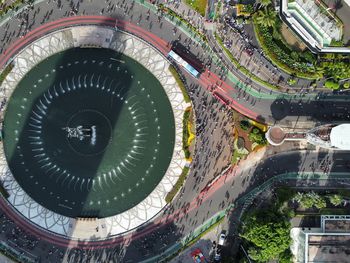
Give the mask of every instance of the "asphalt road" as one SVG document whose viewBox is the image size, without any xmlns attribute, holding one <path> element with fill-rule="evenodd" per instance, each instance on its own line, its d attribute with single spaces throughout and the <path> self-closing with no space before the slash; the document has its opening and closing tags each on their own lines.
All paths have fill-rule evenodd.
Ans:
<svg viewBox="0 0 350 263">
<path fill-rule="evenodd" d="M 330 154 L 334 171 L 348 171 L 346 164 L 350 158 L 348 153 L 328 153 L 300 152 L 283 154 L 256 164 L 252 162 L 250 168 L 246 170 L 235 169 L 233 174 L 228 175 L 223 183 L 207 193 L 201 200 L 196 200 L 197 195 L 208 182 L 225 168 L 229 164 L 232 141 L 232 119 L 226 108 L 218 101 L 213 98 L 206 86 L 184 73 L 197 115 L 197 130 L 196 153 L 190 174 L 182 191 L 166 211 L 157 218 L 158 226 L 151 223 L 125 239 L 116 239 L 115 245 L 112 244 L 103 248 L 97 244 L 85 244 L 85 248 L 68 247 L 46 241 L 27 233 L 4 215 L 1 220 L 5 226 L 0 236 L 3 241 L 25 235 L 35 240 L 33 248 L 29 247 L 27 241 L 14 243 L 24 250 L 38 258 L 43 262 L 136 262 L 156 255 L 163 251 L 217 212 L 270 177 L 288 171 L 310 171 L 319 169 L 318 163 Z M 72 2 L 80 15 L 105 15 L 129 21 L 153 33 L 168 42 L 177 40 L 189 47 L 190 51 L 206 63 L 211 62 L 211 55 L 191 40 L 171 23 L 163 18 L 158 22 L 158 17 L 150 11 L 149 15 L 144 7 L 135 3 L 132 9 L 129 1 L 117 1 L 117 9 L 111 2 L 91 1 L 62 1 L 61 3 L 44 1 L 34 6 L 34 10 L 27 10 L 23 16 L 28 23 L 23 24 L 15 18 L 0 26 L 0 37 L 2 52 L 6 49 L 27 30 L 32 30 L 43 24 L 68 15 Z M 219 80 L 215 80 L 219 87 L 213 87 L 220 93 L 241 106 L 242 111 L 246 108 L 256 113 L 258 118 L 265 122 L 297 127 L 312 126 L 318 123 L 333 121 L 344 121 L 350 118 L 348 111 L 348 102 L 349 96 L 325 97 L 321 94 L 295 98 L 272 91 L 268 92 L 263 89 L 255 96 L 249 94 L 231 80 L 223 78 L 226 83 L 221 85 Z M 220 74 L 220 70 L 214 66 L 210 68 L 213 73 Z M 169 220 L 158 220 L 167 216 Z"/>
<path fill-rule="evenodd" d="M 347 94 L 336 95 L 334 94 L 321 94 L 285 95 L 276 91 L 269 91 L 255 83 L 252 83 L 249 79 L 245 79 L 241 73 L 233 71 L 237 78 L 250 85 L 252 85 L 254 93 L 250 92 L 251 89 L 243 89 L 241 84 L 234 83 L 233 78 L 222 77 L 230 88 L 226 88 L 222 84 L 220 88 L 220 80 L 216 81 L 219 85 L 216 89 L 216 91 L 242 107 L 246 109 L 251 109 L 259 114 L 256 118 L 264 122 L 272 124 L 277 123 L 288 126 L 292 123 L 296 122 L 295 127 L 303 127 L 308 121 L 321 123 L 340 120 L 341 121 L 346 120 L 350 117 L 347 113 L 347 105 L 350 98 Z M 151 11 L 148 13 L 147 9 L 138 4 L 134 4 L 131 10 L 129 2 L 125 4 L 117 4 L 118 8 L 111 4 L 108 4 L 97 1 L 72 1 L 74 7 L 78 8 L 77 15 L 104 15 L 124 20 L 130 21 L 149 31 L 170 43 L 177 41 L 181 42 L 184 46 L 188 47 L 190 52 L 199 58 L 205 64 L 209 64 L 212 60 L 212 55 L 195 42 L 189 38 L 179 29 L 171 23 L 166 18 L 160 18 L 160 23 L 158 23 L 158 16 Z M 43 1 L 35 6 L 34 10 L 30 10 L 23 13 L 24 20 L 29 22 L 22 23 L 14 18 L 0 27 L 0 38 L 3 51 L 27 30 L 32 30 L 40 25 L 68 15 L 71 3 L 63 0 L 61 5 L 57 5 L 52 2 Z M 220 69 L 211 64 L 210 70 L 220 76 Z M 186 73 L 185 75 L 189 82 L 195 82 Z M 238 110 L 246 113 L 241 109 L 231 105 Z M 111 12 L 107 12 L 109 5 Z M 280 106 L 281 101 L 286 102 Z M 226 60 L 226 64 L 230 63 Z"/>
</svg>

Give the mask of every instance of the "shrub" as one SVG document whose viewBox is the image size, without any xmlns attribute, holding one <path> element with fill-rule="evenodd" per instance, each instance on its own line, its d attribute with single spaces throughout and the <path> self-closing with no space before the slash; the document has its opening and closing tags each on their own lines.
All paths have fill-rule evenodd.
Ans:
<svg viewBox="0 0 350 263">
<path fill-rule="evenodd" d="M 345 82 L 343 85 L 344 90 L 345 89 L 348 89 L 350 86 L 350 82 Z"/>
<path fill-rule="evenodd" d="M 340 85 L 339 87 L 339 83 L 329 80 L 327 80 L 324 85 L 324 87 L 328 88 L 329 89 L 335 90 L 339 89 Z"/>
<path fill-rule="evenodd" d="M 247 131 L 251 126 L 251 125 L 247 120 L 244 120 L 240 121 L 240 128 L 245 131 Z"/>
<path fill-rule="evenodd" d="M 166 195 L 165 199 L 166 203 L 170 203 L 176 194 L 180 189 L 184 183 L 188 173 L 190 169 L 188 168 L 190 167 L 185 166 L 182 171 L 182 172 L 177 181 L 170 192 Z"/>
<path fill-rule="evenodd" d="M 170 65 L 169 68 L 169 70 L 173 76 L 176 82 L 180 88 L 184 98 L 185 102 L 189 103 L 191 100 L 187 92 L 184 82 L 181 78 L 175 67 L 172 65 Z"/>
<path fill-rule="evenodd" d="M 188 159 L 189 159 L 191 154 L 189 150 L 188 139 L 190 136 L 190 132 L 188 128 L 188 124 L 190 121 L 191 111 L 192 110 L 188 109 L 184 112 L 183 121 L 183 149 L 185 154 L 185 158 Z"/>
<path fill-rule="evenodd" d="M 328 198 L 331 204 L 335 205 L 333 206 L 338 206 L 342 204 L 343 200 L 343 199 L 340 195 L 334 194 L 335 195 L 328 196 Z"/>
<path fill-rule="evenodd" d="M 254 143 L 254 142 L 260 145 L 266 145 L 267 142 L 265 136 L 264 132 L 259 129 L 255 127 L 251 131 L 248 136 L 250 140 Z"/>
<path fill-rule="evenodd" d="M 10 64 L 4 69 L 0 75 L 0 86 L 1 86 L 3 82 L 6 78 L 9 73 L 11 72 L 14 67 L 14 66 L 12 63 Z"/>
<path fill-rule="evenodd" d="M 291 86 L 296 84 L 297 82 L 297 81 L 294 77 L 290 77 L 287 81 L 288 85 L 290 85 Z"/>
<path fill-rule="evenodd" d="M 302 193 L 298 192 L 293 199 L 295 201 L 302 207 L 306 209 L 314 207 L 321 209 L 326 207 L 326 202 L 325 198 L 314 192 L 304 193 Z"/>
</svg>

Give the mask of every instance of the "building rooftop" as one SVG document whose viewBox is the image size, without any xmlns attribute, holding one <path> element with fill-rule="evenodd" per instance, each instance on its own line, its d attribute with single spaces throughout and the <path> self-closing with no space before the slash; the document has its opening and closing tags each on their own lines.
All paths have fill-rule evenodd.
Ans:
<svg viewBox="0 0 350 263">
<path fill-rule="evenodd" d="M 342 124 L 332 128 L 330 135 L 330 139 L 332 147 L 335 147 L 344 150 L 350 150 L 350 124 Z"/>
<path fill-rule="evenodd" d="M 344 262 L 349 262 L 350 252 L 350 235 L 327 235 L 329 234 L 316 235 L 310 234 L 308 237 L 308 262 L 335 262 L 339 263 Z"/>
<path fill-rule="evenodd" d="M 295 262 L 302 263 L 334 263 L 349 262 L 350 254 L 350 215 L 322 215 L 320 219 L 321 223 L 321 228 L 293 228 L 291 231 L 291 236 L 293 240 L 291 250 L 295 258 Z"/>
<path fill-rule="evenodd" d="M 346 47 L 331 47 L 332 40 L 341 40 L 343 36 L 343 29 L 341 21 L 333 14 L 329 10 L 329 8 L 319 1 L 307 0 L 281 0 L 280 4 L 281 16 L 282 20 L 290 26 L 297 35 L 303 39 L 310 49 L 319 52 L 349 53 L 350 49 Z"/>
</svg>

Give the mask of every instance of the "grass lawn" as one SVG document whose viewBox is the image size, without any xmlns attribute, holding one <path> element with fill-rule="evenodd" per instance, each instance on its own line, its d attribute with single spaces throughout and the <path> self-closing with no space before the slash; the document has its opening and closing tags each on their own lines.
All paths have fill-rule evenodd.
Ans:
<svg viewBox="0 0 350 263">
<path fill-rule="evenodd" d="M 187 103 L 191 102 L 191 100 L 187 92 L 185 85 L 176 69 L 173 65 L 170 65 L 169 68 L 169 70 L 175 79 L 177 83 L 180 88 L 184 98 L 185 102 Z"/>
<path fill-rule="evenodd" d="M 205 15 L 207 4 L 208 0 L 186 0 L 186 3 L 189 5 L 201 15 L 204 17 Z"/>
<path fill-rule="evenodd" d="M 166 195 L 165 199 L 166 203 L 170 203 L 173 199 L 177 193 L 181 188 L 184 183 L 187 176 L 189 172 L 189 167 L 185 166 L 182 171 L 182 172 L 177 181 L 170 192 Z"/>
</svg>

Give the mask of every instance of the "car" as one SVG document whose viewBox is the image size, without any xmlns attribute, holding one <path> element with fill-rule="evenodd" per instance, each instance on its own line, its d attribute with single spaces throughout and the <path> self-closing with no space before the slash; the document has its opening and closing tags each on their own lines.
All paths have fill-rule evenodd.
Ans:
<svg viewBox="0 0 350 263">
<path fill-rule="evenodd" d="M 217 253 L 215 253 L 214 260 L 216 261 L 220 261 L 221 259 L 221 255 Z"/>
<path fill-rule="evenodd" d="M 219 237 L 218 244 L 219 245 L 223 246 L 226 238 L 226 235 L 223 233 L 221 233 Z"/>
<path fill-rule="evenodd" d="M 205 262 L 205 259 L 203 254 L 201 250 L 199 249 L 194 250 L 191 254 L 191 256 L 195 263 L 200 263 Z"/>
</svg>

